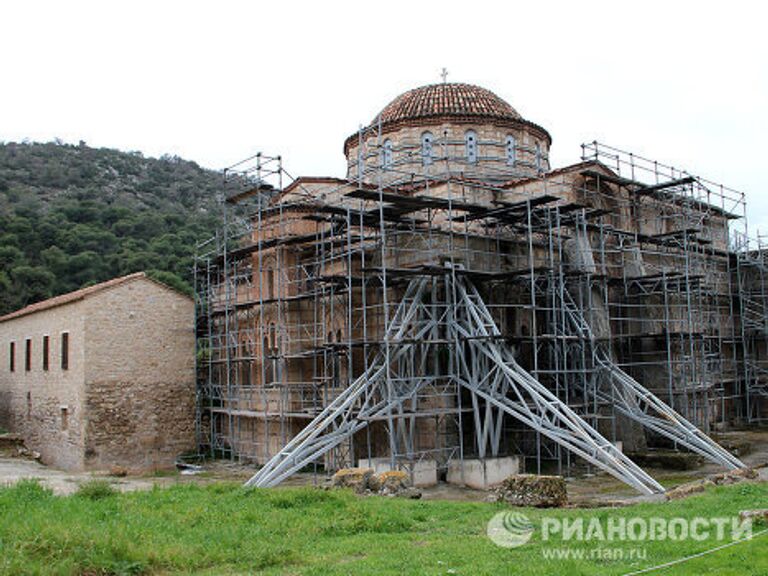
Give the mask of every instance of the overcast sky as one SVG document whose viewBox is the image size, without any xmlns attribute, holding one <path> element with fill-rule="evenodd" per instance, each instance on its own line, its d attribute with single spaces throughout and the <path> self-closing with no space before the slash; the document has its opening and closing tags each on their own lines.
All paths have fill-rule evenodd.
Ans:
<svg viewBox="0 0 768 576">
<path fill-rule="evenodd" d="M 343 140 L 400 93 L 412 87 L 439 81 L 442 66 L 449 70 L 448 80 L 481 84 L 511 103 L 524 117 L 546 127 L 553 136 L 552 166 L 578 161 L 581 142 L 596 140 L 674 165 L 748 193 L 750 221 L 768 232 L 768 172 L 765 161 L 768 132 L 768 19 L 759 2 L 628 2 L 480 1 L 232 2 L 95 2 L 29 1 L 5 2 L 0 10 L 1 67 L 0 86 L 0 141 L 60 139 L 141 152 L 147 155 L 173 154 L 219 169 L 255 152 L 282 155 L 291 174 L 344 176 Z"/>
</svg>

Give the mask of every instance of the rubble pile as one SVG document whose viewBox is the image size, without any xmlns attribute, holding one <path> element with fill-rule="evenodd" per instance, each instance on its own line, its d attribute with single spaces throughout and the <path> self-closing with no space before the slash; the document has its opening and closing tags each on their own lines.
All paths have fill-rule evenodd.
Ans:
<svg viewBox="0 0 768 576">
<path fill-rule="evenodd" d="M 402 471 L 387 471 L 377 474 L 370 468 L 345 468 L 336 472 L 329 483 L 332 488 L 352 488 L 357 494 L 391 496 L 417 499 L 421 497 L 421 491 L 411 486 L 409 475 Z"/>
<path fill-rule="evenodd" d="M 505 502 L 515 506 L 534 507 L 561 507 L 567 505 L 567 492 L 565 480 L 559 476 L 542 476 L 530 474 L 515 474 L 507 478 L 491 491 L 491 500 L 499 502 Z"/>
</svg>

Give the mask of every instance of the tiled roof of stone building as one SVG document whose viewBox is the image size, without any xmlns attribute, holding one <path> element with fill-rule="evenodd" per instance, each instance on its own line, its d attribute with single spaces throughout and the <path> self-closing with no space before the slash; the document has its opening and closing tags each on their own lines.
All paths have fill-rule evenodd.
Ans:
<svg viewBox="0 0 768 576">
<path fill-rule="evenodd" d="M 35 303 L 0 317 L 1 322 L 47 309 L 77 301 L 82 299 L 96 292 L 145 276 L 145 272 L 139 272 L 125 276 L 116 278 L 105 282 L 84 288 Z"/>
<path fill-rule="evenodd" d="M 438 116 L 476 116 L 490 118 L 521 120 L 520 114 L 510 105 L 491 91 L 478 86 L 461 83 L 440 83 L 421 87 L 407 91 L 390 102 L 380 113 L 382 124 L 401 122 L 405 120 Z M 371 123 L 375 125 L 378 121 L 378 114 Z"/>
<path fill-rule="evenodd" d="M 48 309 L 67 304 L 84 299 L 93 294 L 137 279 L 144 278 L 171 290 L 176 291 L 175 289 L 160 282 L 154 280 L 148 277 L 144 271 L 131 274 L 116 278 L 42 301 L 30 305 L 0 317 L 0 323 L 16 318 Z"/>
</svg>

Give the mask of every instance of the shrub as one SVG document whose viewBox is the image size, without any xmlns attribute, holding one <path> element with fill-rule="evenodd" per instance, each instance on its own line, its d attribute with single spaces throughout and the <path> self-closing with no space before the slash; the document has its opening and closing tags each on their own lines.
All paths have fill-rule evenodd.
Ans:
<svg viewBox="0 0 768 576">
<path fill-rule="evenodd" d="M 76 495 L 80 497 L 92 500 L 99 500 L 115 495 L 116 491 L 108 481 L 104 480 L 89 480 L 80 485 Z"/>
</svg>

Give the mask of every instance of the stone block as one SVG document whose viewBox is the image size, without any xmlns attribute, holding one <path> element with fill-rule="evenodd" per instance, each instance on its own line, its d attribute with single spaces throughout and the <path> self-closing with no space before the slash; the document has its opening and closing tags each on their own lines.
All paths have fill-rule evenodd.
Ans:
<svg viewBox="0 0 768 576">
<path fill-rule="evenodd" d="M 510 456 L 499 458 L 473 459 L 457 460 L 451 461 L 448 466 L 447 482 L 451 484 L 462 485 L 475 489 L 484 490 L 494 485 L 498 484 L 511 475 L 518 473 L 520 469 L 520 462 L 518 457 Z"/>
<path fill-rule="evenodd" d="M 396 469 L 402 470 L 409 474 L 411 484 L 415 487 L 425 487 L 437 485 L 438 481 L 437 462 L 433 460 L 423 460 L 413 463 L 409 471 L 404 465 L 396 466 Z M 367 467 L 372 468 L 375 474 L 393 470 L 390 459 L 382 456 L 381 458 L 361 459 L 357 462 L 359 467 Z"/>
<path fill-rule="evenodd" d="M 371 468 L 374 472 L 376 474 L 391 470 L 390 462 L 388 458 L 373 458 L 369 459 L 359 459 L 357 464 L 359 468 Z"/>
</svg>

